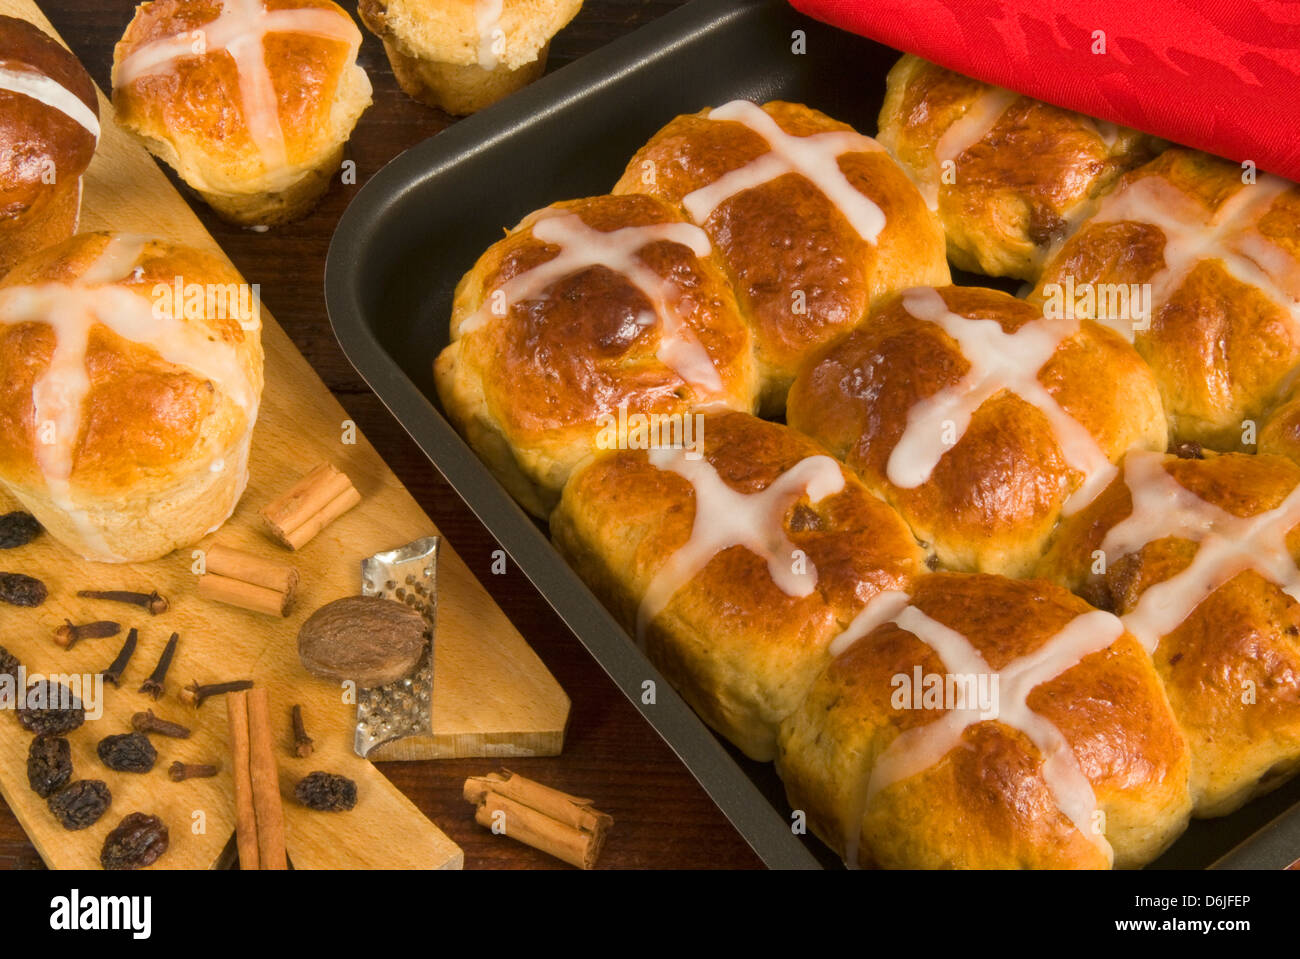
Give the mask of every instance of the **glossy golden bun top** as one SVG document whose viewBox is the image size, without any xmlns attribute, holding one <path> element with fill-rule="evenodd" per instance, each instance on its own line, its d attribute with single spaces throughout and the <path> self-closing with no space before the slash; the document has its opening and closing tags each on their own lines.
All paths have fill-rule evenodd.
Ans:
<svg viewBox="0 0 1300 959">
<path fill-rule="evenodd" d="M 651 196 L 602 196 L 558 203 L 530 215 L 485 253 L 456 287 L 450 343 L 434 364 L 439 395 L 451 417 L 517 497 L 539 516 L 548 514 L 573 466 L 595 449 L 610 448 L 602 437 L 629 416 L 683 416 L 705 404 L 752 411 L 758 388 L 750 334 L 704 231 L 684 221 L 674 207 Z"/>
<path fill-rule="evenodd" d="M 206 192 L 235 194 L 284 190 L 338 148 L 370 101 L 370 83 L 355 60 L 362 35 L 348 14 L 331 0 L 151 0 L 140 5 L 114 52 L 113 99 L 121 124 L 141 137 L 191 185 Z"/>
<path fill-rule="evenodd" d="M 692 214 L 708 208 L 694 205 L 690 196 L 741 171 L 764 170 L 772 144 L 752 123 L 726 118 L 741 102 L 675 118 L 636 153 L 613 192 L 648 193 L 679 204 L 704 227 L 717 246 L 736 289 L 739 303 L 755 330 L 759 362 L 766 380 L 764 412 L 779 413 L 796 368 L 809 350 L 857 324 L 878 295 L 909 285 L 946 283 L 949 279 L 941 228 L 899 166 L 871 139 L 854 133 L 852 128 L 804 105 L 777 101 L 765 104 L 761 110 L 785 134 L 798 139 L 834 135 L 835 175 L 823 175 L 821 183 L 776 164 L 772 176 L 722 199 L 705 217 Z M 845 197 L 831 197 L 847 181 L 848 200 L 879 212 L 879 233 L 865 238 L 852 220 Z"/>
<path fill-rule="evenodd" d="M 1123 474 L 1091 506 L 1062 523 L 1057 540 L 1041 565 L 1041 574 L 1071 587 L 1089 601 L 1123 616 L 1130 630 L 1149 649 L 1192 750 L 1191 786 L 1198 816 L 1224 815 L 1283 781 L 1300 766 L 1300 604 L 1291 597 L 1300 583 L 1300 467 L 1287 459 L 1266 454 L 1206 453 L 1203 459 L 1130 452 L 1123 463 Z"/>
<path fill-rule="evenodd" d="M 1066 585 L 1099 607 L 1123 614 L 1133 611 L 1144 591 L 1186 568 L 1197 550 L 1192 540 L 1172 534 L 1167 538 L 1163 536 L 1123 556 L 1107 556 L 1104 572 L 1097 572 L 1094 551 L 1100 549 L 1108 531 L 1133 514 L 1133 496 L 1122 474 L 1089 506 L 1063 524 L 1039 569 L 1040 574 Z M 1269 454 L 1218 454 L 1191 449 L 1185 456 L 1170 454 L 1163 458 L 1163 472 L 1194 497 L 1237 517 L 1251 517 L 1277 508 L 1300 483 L 1300 466 L 1282 457 Z M 1296 529 L 1280 530 L 1293 554 L 1300 558 L 1300 517 Z M 1170 506 L 1170 521 L 1181 515 L 1177 508 Z"/>
<path fill-rule="evenodd" d="M 0 480 L 21 491 L 38 491 L 66 482 L 74 496 L 107 500 L 124 492 L 173 486 L 179 474 L 213 464 L 253 426 L 262 386 L 262 353 L 257 313 L 247 318 L 237 310 L 243 280 L 225 261 L 194 249 L 118 235 L 83 233 L 17 265 L 0 284 Z M 207 290 L 235 297 L 209 313 Z M 173 310 L 177 280 L 188 293 L 191 306 Z"/>
<path fill-rule="evenodd" d="M 1172 148 L 1150 163 L 1126 175 L 1048 263 L 1030 301 L 1044 303 L 1063 289 L 1110 286 L 1147 290 L 1150 297 L 1150 317 L 1099 317 L 1129 338 L 1156 372 L 1173 436 L 1219 450 L 1250 450 L 1248 420 L 1258 426 L 1288 384 L 1288 376 L 1300 359 L 1300 187 L 1264 174 L 1248 184 L 1241 166 L 1195 151 Z M 1076 312 L 1087 317 L 1101 312 L 1076 296 Z"/>
<path fill-rule="evenodd" d="M 939 572 L 918 579 L 906 605 L 962 639 L 938 645 L 917 622 L 884 621 L 835 657 L 783 729 L 779 766 L 793 802 L 808 810 L 810 825 L 833 847 L 852 856 L 858 829 L 857 864 L 909 868 L 1107 868 L 1113 847 L 1117 865 L 1135 865 L 1152 857 L 1187 822 L 1187 750 L 1145 651 L 1119 622 L 1048 582 Z M 970 649 L 1002 680 L 986 694 L 990 718 L 973 717 L 954 737 L 942 731 L 953 704 L 941 698 L 926 706 L 919 688 L 900 698 L 900 677 L 964 675 L 971 667 L 957 657 L 957 648 Z M 1045 721 L 1058 732 L 1065 750 L 1048 771 L 1047 756 L 1026 732 L 1027 716 L 1018 706 L 1022 696 L 1031 721 Z M 930 737 L 912 746 L 928 760 L 890 768 L 890 746 L 904 735 Z M 1039 681 L 1026 690 L 1009 679 L 1036 655 Z M 1063 764 L 1073 765 L 1091 789 L 1079 791 L 1061 771 Z M 1061 642 L 1067 627 L 1078 631 L 1074 641 Z M 1070 814 L 1070 795 L 1085 807 Z"/>
<path fill-rule="evenodd" d="M 989 275 L 1036 279 L 1047 251 L 1065 236 L 1088 202 L 1108 189 L 1122 173 L 1144 162 L 1157 152 L 1159 140 L 988 85 L 907 54 L 891 69 L 880 116 L 880 142 L 892 153 L 939 212 L 947 233 L 949 257 L 958 268 Z"/>
<path fill-rule="evenodd" d="M 913 419 L 937 394 L 983 395 L 969 380 L 973 359 L 941 325 L 912 314 L 907 294 L 884 299 L 861 326 L 811 357 L 790 393 L 788 423 L 821 441 L 903 514 L 920 540 L 932 543 L 941 562 L 949 568 L 1024 576 L 1032 568 L 1066 502 L 1083 484 L 1085 473 L 1070 462 L 1065 435 L 1044 411 L 1052 404 L 1025 400 L 1025 390 L 993 369 L 987 398 L 976 406 L 963 430 L 954 415 L 924 426 Z M 947 287 L 938 291 L 938 306 L 969 320 L 995 322 L 1007 336 L 981 361 L 984 369 L 1012 354 L 1009 336 L 1032 324 L 1057 345 L 1046 354 L 1015 360 L 1015 365 L 1042 363 L 1036 377 L 1023 370 L 1091 440 L 1106 465 L 1132 446 L 1165 449 L 1164 417 L 1151 371 L 1117 334 L 1089 321 L 1061 326 L 1045 320 L 1037 307 L 998 291 L 973 287 Z M 891 459 L 905 436 L 940 455 L 926 479 L 907 488 L 891 478 Z"/>
<path fill-rule="evenodd" d="M 778 521 L 782 531 L 815 568 L 816 590 L 804 597 L 793 596 L 782 590 L 768 573 L 767 560 L 741 545 L 717 552 L 679 595 L 703 621 L 734 615 L 736 628 L 751 628 L 757 618 L 770 622 L 774 631 L 788 624 L 806 632 L 814 619 L 822 626 L 844 627 L 871 596 L 886 589 L 907 589 L 922 565 L 923 554 L 895 512 L 868 491 L 816 443 L 796 431 L 740 412 L 705 415 L 699 430 L 702 458 L 731 490 L 746 497 L 762 492 L 803 460 L 820 455 L 842 472 L 841 490 L 815 499 L 797 491 L 788 497 Z M 655 466 L 645 451 L 626 450 L 599 456 L 581 467 L 566 491 L 566 524 L 588 524 L 610 536 L 634 531 L 636 548 L 617 569 L 631 588 L 624 598 L 641 595 L 667 560 L 691 538 L 693 527 L 715 521 L 698 511 L 704 505 L 691 481 L 671 469 Z M 629 625 L 636 621 L 635 605 L 618 610 Z M 724 596 L 726 609 L 715 608 Z"/>
<path fill-rule="evenodd" d="M 78 60 L 63 46 L 29 22 L 0 15 L 0 229 L 5 223 L 39 212 L 60 184 L 73 181 L 83 173 L 93 157 L 98 135 L 98 100 L 93 82 Z"/>
</svg>

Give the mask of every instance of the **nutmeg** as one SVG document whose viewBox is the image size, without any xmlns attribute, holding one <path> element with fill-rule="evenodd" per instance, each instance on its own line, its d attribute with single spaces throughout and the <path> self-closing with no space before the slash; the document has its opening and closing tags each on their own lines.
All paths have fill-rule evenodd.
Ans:
<svg viewBox="0 0 1300 959">
<path fill-rule="evenodd" d="M 320 608 L 303 623 L 298 636 L 298 651 L 303 666 L 314 675 L 329 679 L 354 681 L 362 688 L 381 686 L 412 674 L 419 662 L 427 641 L 428 624 L 419 612 L 399 602 L 376 597 L 355 596 L 337 600 Z"/>
</svg>

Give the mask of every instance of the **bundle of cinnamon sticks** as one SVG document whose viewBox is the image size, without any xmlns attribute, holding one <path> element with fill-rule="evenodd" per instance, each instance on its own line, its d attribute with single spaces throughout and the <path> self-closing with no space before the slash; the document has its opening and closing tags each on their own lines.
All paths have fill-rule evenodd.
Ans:
<svg viewBox="0 0 1300 959">
<path fill-rule="evenodd" d="M 294 603 L 300 576 L 295 568 L 216 543 L 205 552 L 205 571 L 198 582 L 198 594 L 202 597 L 253 611 L 281 617 L 288 616 Z"/>
<path fill-rule="evenodd" d="M 333 521 L 360 502 L 361 497 L 348 476 L 326 461 L 318 465 L 282 496 L 262 509 L 261 516 L 268 533 L 278 542 L 292 550 L 300 549 Z"/>
<path fill-rule="evenodd" d="M 287 869 L 287 857 L 283 812 L 270 725 L 267 691 L 263 686 L 227 695 L 226 699 L 232 751 L 236 807 L 237 845 L 241 869 Z"/>
<path fill-rule="evenodd" d="M 607 834 L 613 825 L 612 817 L 593 808 L 591 800 L 573 796 L 504 770 L 466 780 L 463 792 L 466 801 L 476 806 L 475 820 L 495 833 L 506 835 L 582 869 L 591 869 L 595 864 Z"/>
</svg>

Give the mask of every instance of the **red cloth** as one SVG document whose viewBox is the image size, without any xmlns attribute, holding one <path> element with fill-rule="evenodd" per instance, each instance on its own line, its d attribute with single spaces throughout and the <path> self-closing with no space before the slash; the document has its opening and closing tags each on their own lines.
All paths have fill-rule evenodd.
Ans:
<svg viewBox="0 0 1300 959">
<path fill-rule="evenodd" d="M 1051 3 L 1047 0 L 790 0 L 799 11 L 976 78 L 1082 113 L 1128 126 L 1237 161 L 1253 160 L 1258 167 L 1300 182 L 1300 3 L 1293 0 L 1101 0 Z M 1095 31 L 1104 31 L 1105 54 L 1094 53 Z"/>
</svg>

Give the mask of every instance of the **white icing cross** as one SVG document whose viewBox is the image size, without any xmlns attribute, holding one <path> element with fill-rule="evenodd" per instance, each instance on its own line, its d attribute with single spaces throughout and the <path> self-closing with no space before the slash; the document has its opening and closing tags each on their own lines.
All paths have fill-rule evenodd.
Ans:
<svg viewBox="0 0 1300 959">
<path fill-rule="evenodd" d="M 69 483 L 76 444 L 81 434 L 84 402 L 92 386 L 86 364 L 91 328 L 100 324 L 124 339 L 149 347 L 167 362 L 187 369 L 212 382 L 246 412 L 250 423 L 255 419 L 257 399 L 233 347 L 210 340 L 207 329 L 167 315 L 159 316 L 148 298 L 114 284 L 128 277 L 135 269 L 146 242 L 140 238 L 115 235 L 74 286 L 56 283 L 11 287 L 0 290 L 0 326 L 31 322 L 50 326 L 57 340 L 48 366 L 32 386 L 33 422 L 38 433 L 35 457 L 54 503 L 76 523 L 85 537 L 105 555 L 112 554 L 72 499 Z M 52 435 L 43 435 L 47 423 Z"/>
<path fill-rule="evenodd" d="M 760 491 L 748 495 L 731 488 L 706 459 L 690 459 L 683 449 L 661 448 L 648 451 L 649 462 L 658 469 L 673 472 L 690 481 L 695 493 L 693 526 L 689 539 L 673 553 L 656 574 L 645 593 L 638 612 L 637 637 L 641 642 L 646 627 L 663 611 L 677 591 L 705 567 L 721 551 L 740 545 L 766 561 L 773 583 L 789 597 L 810 596 L 817 584 L 817 572 L 810 560 L 802 572 L 795 571 L 795 547 L 784 531 L 785 516 L 794 501 L 805 494 L 813 504 L 844 489 L 844 477 L 840 465 L 828 455 L 814 455 L 801 460 Z"/>
<path fill-rule="evenodd" d="M 1006 389 L 1041 411 L 1048 419 L 1067 465 L 1085 475 L 1083 483 L 1066 502 L 1063 511 L 1067 516 L 1092 501 L 1117 472 L 1092 435 L 1063 409 L 1038 379 L 1039 370 L 1051 359 L 1060 344 L 1078 330 L 1078 320 L 1037 320 L 1024 324 L 1015 333 L 1007 334 L 996 320 L 973 320 L 949 311 L 940 294 L 932 288 L 912 288 L 903 294 L 903 307 L 912 317 L 937 324 L 957 342 L 971 367 L 959 381 L 916 403 L 909 412 L 904 431 L 891 453 L 886 468 L 889 481 L 898 488 L 913 489 L 928 481 L 941 458 L 965 433 L 975 412 L 986 401 Z M 956 430 L 954 444 L 944 442 L 947 422 Z"/>
<path fill-rule="evenodd" d="M 1287 534 L 1300 523 L 1300 485 L 1276 508 L 1250 517 L 1238 517 L 1185 489 L 1164 467 L 1166 456 L 1156 453 L 1134 451 L 1127 454 L 1122 473 L 1133 503 L 1131 515 L 1108 531 L 1100 547 L 1109 565 L 1166 536 L 1193 540 L 1199 546 L 1192 562 L 1183 571 L 1143 592 L 1134 611 L 1122 617 L 1128 629 L 1154 654 L 1162 638 L 1177 628 L 1207 597 L 1242 571 L 1254 570 L 1276 584 L 1288 595 L 1300 602 L 1300 573 L 1286 543 Z"/>
<path fill-rule="evenodd" d="M 0 89 L 29 97 L 64 114 L 82 126 L 98 141 L 100 134 L 100 126 L 95 113 L 75 94 L 50 77 L 36 70 L 18 70 L 0 67 Z"/>
<path fill-rule="evenodd" d="M 362 39 L 359 31 L 347 15 L 332 8 L 307 8 L 267 10 L 262 0 L 221 0 L 221 12 L 217 18 L 199 28 L 148 43 L 126 57 L 115 72 L 114 83 L 124 88 L 142 76 L 171 71 L 176 60 L 223 50 L 233 58 L 238 72 L 242 111 L 249 135 L 269 167 L 282 167 L 288 163 L 275 88 L 266 61 L 264 41 L 268 34 L 282 32 L 315 36 L 347 44 L 354 58 Z"/>
<path fill-rule="evenodd" d="M 649 244 L 667 241 L 688 247 L 698 258 L 708 257 L 712 249 L 706 234 L 696 226 L 682 222 L 623 228 L 603 233 L 589 227 L 576 214 L 558 212 L 538 219 L 530 226 L 533 237 L 546 244 L 561 247 L 557 256 L 503 283 L 460 327 L 460 335 L 468 334 L 488 322 L 497 310 L 504 313 L 520 302 L 544 297 L 548 289 L 560 280 L 599 265 L 622 275 L 650 301 L 654 316 L 644 317 L 643 325 L 652 325 L 657 318 L 662 328 L 656 357 L 685 381 L 707 394 L 720 393 L 724 385 L 710 355 L 675 308 L 679 294 L 674 284 L 647 266 L 637 254 Z"/>
<path fill-rule="evenodd" d="M 997 713 L 994 720 L 986 720 L 978 703 L 947 711 L 930 723 L 901 732 L 877 758 L 864 788 L 857 798 L 857 811 L 846 838 L 846 859 L 851 864 L 857 861 L 861 822 L 870 803 L 882 790 L 931 768 L 960 744 L 964 730 L 983 721 L 994 721 L 1024 733 L 1043 755 L 1042 776 L 1057 806 L 1078 830 L 1113 860 L 1113 851 L 1104 836 L 1095 829 L 1096 796 L 1070 744 L 1052 722 L 1026 705 L 1032 690 L 1078 665 L 1085 657 L 1110 647 L 1122 634 L 1125 626 L 1112 614 L 1097 610 L 1081 614 L 1036 649 L 995 671 L 966 637 L 911 606 L 907 594 L 891 591 L 876 595 L 830 648 L 834 656 L 884 623 L 894 623 L 934 650 L 949 674 L 997 676 Z"/>
<path fill-rule="evenodd" d="M 1201 260 L 1217 259 L 1236 280 L 1254 287 L 1288 311 L 1293 320 L 1300 323 L 1300 305 L 1295 294 L 1279 285 L 1295 283 L 1290 277 L 1300 271 L 1300 265 L 1257 231 L 1245 232 L 1252 219 L 1262 215 L 1277 197 L 1295 186 L 1291 182 L 1263 173 L 1255 184 L 1245 185 L 1222 204 L 1208 221 L 1205 207 L 1158 175 L 1140 177 L 1121 190 L 1108 196 L 1088 223 L 1136 222 L 1157 226 L 1166 237 L 1162 253 L 1165 266 L 1150 278 L 1152 304 L 1162 305 Z M 1108 323 L 1132 342 L 1136 334 L 1132 323 Z"/>
<path fill-rule="evenodd" d="M 1020 98 L 1020 94 L 1001 88 L 993 87 L 982 92 L 959 118 L 940 136 L 935 147 L 935 170 L 933 182 L 927 187 L 925 199 L 932 210 L 937 209 L 939 191 L 946 162 L 954 162 L 967 150 L 984 139 L 992 130 L 1008 107 Z"/>
<path fill-rule="evenodd" d="M 798 173 L 815 185 L 837 208 L 864 241 L 874 244 L 887 221 L 880 207 L 854 187 L 844 175 L 838 163 L 839 156 L 846 153 L 879 151 L 883 148 L 872 139 L 852 131 L 833 131 L 801 137 L 787 134 L 769 114 L 756 104 L 746 100 L 736 100 L 710 111 L 707 119 L 741 123 L 760 135 L 770 147 L 769 152 L 684 197 L 682 204 L 695 222 L 703 224 L 719 205 L 733 196 L 790 173 Z"/>
</svg>

